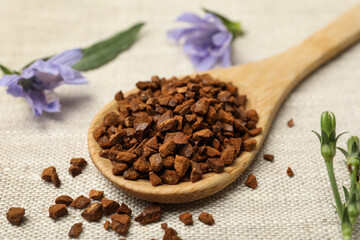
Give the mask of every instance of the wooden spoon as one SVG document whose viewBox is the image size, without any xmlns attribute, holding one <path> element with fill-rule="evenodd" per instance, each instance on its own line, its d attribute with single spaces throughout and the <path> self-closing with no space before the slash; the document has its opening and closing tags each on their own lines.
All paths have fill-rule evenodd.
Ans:
<svg viewBox="0 0 360 240">
<path fill-rule="evenodd" d="M 253 160 L 263 143 L 268 133 L 274 118 L 284 100 L 294 87 L 310 73 L 360 39 L 360 4 L 345 13 L 325 28 L 316 33 L 299 45 L 292 48 L 283 53 L 261 61 L 233 67 L 208 71 L 214 78 L 232 82 L 234 86 L 238 87 L 241 94 L 247 94 L 248 98 L 247 109 L 253 108 L 257 110 L 260 118 L 258 125 L 263 128 L 262 133 L 255 138 L 258 142 L 256 149 L 251 152 L 244 152 L 235 160 L 233 165 L 225 168 L 224 172 L 220 174 L 212 173 L 205 174 L 202 180 L 195 183 L 187 182 L 182 182 L 176 185 L 161 185 L 154 188 L 148 180 L 138 180 L 134 181 L 126 180 L 121 176 L 113 176 L 112 171 L 112 163 L 108 160 L 99 156 L 100 147 L 93 137 L 93 132 L 95 128 L 102 124 L 104 115 L 111 111 L 116 111 L 117 104 L 114 100 L 102 108 L 92 121 L 88 134 L 88 145 L 91 157 L 95 165 L 105 177 L 126 192 L 142 199 L 155 202 L 172 203 L 188 202 L 203 198 L 219 191 L 227 186 L 240 176 Z"/>
</svg>

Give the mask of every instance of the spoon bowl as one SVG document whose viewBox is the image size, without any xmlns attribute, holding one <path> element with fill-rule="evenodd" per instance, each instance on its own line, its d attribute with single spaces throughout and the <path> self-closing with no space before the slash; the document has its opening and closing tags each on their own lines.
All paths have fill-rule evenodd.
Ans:
<svg viewBox="0 0 360 240">
<path fill-rule="evenodd" d="M 204 174 L 202 179 L 197 182 L 181 182 L 176 185 L 162 185 L 154 187 L 148 180 L 139 179 L 135 181 L 127 180 L 120 176 L 112 175 L 112 165 L 110 160 L 100 157 L 99 153 L 101 149 L 98 143 L 93 137 L 93 131 L 102 124 L 104 116 L 111 111 L 117 112 L 117 102 L 113 100 L 101 109 L 91 123 L 88 133 L 88 146 L 92 161 L 102 174 L 117 186 L 126 192 L 138 198 L 154 202 L 173 203 L 190 202 L 214 194 L 227 186 L 240 176 L 247 168 L 255 157 L 262 145 L 270 129 L 272 123 L 281 105 L 293 88 L 308 75 L 323 64 L 349 47 L 360 39 L 360 3 L 345 13 L 325 28 L 316 33 L 302 43 L 278 55 L 261 61 L 233 67 L 213 70 L 204 72 L 221 81 L 230 82 L 239 89 L 240 94 L 246 94 L 248 99 L 246 109 L 255 109 L 259 116 L 258 127 L 262 127 L 262 133 L 254 138 L 259 142 L 252 152 L 242 152 L 232 165 L 225 168 L 224 173 L 210 173 Z M 125 94 L 135 93 L 136 89 Z"/>
</svg>

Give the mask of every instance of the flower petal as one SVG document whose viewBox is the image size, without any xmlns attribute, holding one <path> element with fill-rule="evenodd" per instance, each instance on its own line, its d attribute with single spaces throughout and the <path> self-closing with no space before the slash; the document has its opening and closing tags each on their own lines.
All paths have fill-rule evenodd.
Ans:
<svg viewBox="0 0 360 240">
<path fill-rule="evenodd" d="M 41 92 L 33 91 L 32 91 L 23 97 L 27 100 L 33 111 L 34 116 L 38 116 L 42 114 L 42 109 L 43 103 L 45 98 Z"/>
<path fill-rule="evenodd" d="M 176 20 L 176 21 L 180 21 L 189 23 L 194 24 L 198 26 L 207 27 L 212 27 L 212 24 L 208 21 L 205 19 L 204 19 L 193 13 L 187 12 L 185 12 L 179 16 Z"/>
<path fill-rule="evenodd" d="M 221 60 L 223 68 L 224 67 L 230 67 L 232 65 L 231 60 L 231 47 L 227 48 L 223 55 Z"/>
<path fill-rule="evenodd" d="M 8 89 L 5 91 L 9 94 L 15 97 L 19 97 L 22 96 L 23 92 L 23 89 L 18 83 L 21 78 L 19 75 L 13 74 L 11 75 L 4 75 L 0 80 L 0 86 L 8 86 Z"/>
<path fill-rule="evenodd" d="M 54 112 L 60 112 L 60 104 L 58 99 L 57 99 L 53 101 L 48 104 L 44 105 L 43 106 L 43 110 L 47 112 L 53 113 Z"/>
<path fill-rule="evenodd" d="M 226 34 L 226 38 L 224 39 L 220 39 L 223 41 L 222 45 L 218 45 L 220 46 L 216 48 L 209 48 L 208 50 L 211 55 L 215 57 L 221 57 L 225 52 L 229 47 L 230 49 L 231 42 L 233 37 L 232 34 L 228 33 L 224 33 Z M 212 40 L 214 44 L 215 45 L 214 41 L 219 41 L 218 43 L 221 41 L 219 40 L 214 40 L 214 36 L 216 39 L 215 35 L 220 36 L 220 33 L 216 33 L 218 34 L 213 35 Z M 218 38 L 222 38 L 224 36 L 222 36 Z"/>
<path fill-rule="evenodd" d="M 62 78 L 66 84 L 85 84 L 89 82 L 82 76 L 82 75 L 79 71 L 75 70 L 69 66 L 67 65 L 61 65 L 59 66 L 60 74 Z"/>
<path fill-rule="evenodd" d="M 9 75 L 7 74 L 3 76 L 0 80 L 0 86 L 8 86 L 14 82 L 16 82 L 17 83 L 21 77 L 20 76 L 16 74 L 13 74 Z"/>
<path fill-rule="evenodd" d="M 218 30 L 223 31 L 227 31 L 227 29 L 225 25 L 224 24 L 221 19 L 214 15 L 210 13 L 206 13 L 205 17 L 203 18 L 207 20 L 205 21 L 211 22 Z"/>
<path fill-rule="evenodd" d="M 216 63 L 218 61 L 218 57 L 208 56 L 207 57 L 200 59 L 201 58 L 196 58 L 192 57 L 192 59 L 193 63 L 198 71 L 203 71 L 211 69 Z"/>
<path fill-rule="evenodd" d="M 191 33 L 198 30 L 195 28 L 177 28 L 179 29 L 175 29 L 167 31 L 167 37 L 171 40 L 178 42 L 181 38 L 186 37 Z"/>
<path fill-rule="evenodd" d="M 214 45 L 218 47 L 223 45 L 226 41 L 228 37 L 229 34 L 226 32 L 219 32 L 213 35 L 212 36 L 212 41 Z"/>
<path fill-rule="evenodd" d="M 62 64 L 66 65 L 71 66 L 77 63 L 83 56 L 82 50 L 80 48 L 76 48 L 78 49 L 68 50 L 63 52 L 47 60 L 48 63 L 57 64 Z"/>
</svg>

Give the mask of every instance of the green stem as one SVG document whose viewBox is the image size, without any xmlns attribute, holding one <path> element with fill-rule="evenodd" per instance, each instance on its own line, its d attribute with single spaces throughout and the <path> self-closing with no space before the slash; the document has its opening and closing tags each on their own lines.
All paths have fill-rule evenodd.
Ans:
<svg viewBox="0 0 360 240">
<path fill-rule="evenodd" d="M 338 210 L 339 218 L 342 219 L 343 211 L 343 207 L 338 189 L 334 172 L 333 167 L 333 160 L 331 159 L 330 161 L 326 161 L 327 170 L 333 193 L 336 204 Z"/>
</svg>

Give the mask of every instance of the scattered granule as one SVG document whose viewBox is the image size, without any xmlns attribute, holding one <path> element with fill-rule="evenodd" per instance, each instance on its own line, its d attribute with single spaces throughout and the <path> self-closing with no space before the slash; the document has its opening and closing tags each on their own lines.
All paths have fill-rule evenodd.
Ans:
<svg viewBox="0 0 360 240">
<path fill-rule="evenodd" d="M 81 167 L 79 168 L 83 168 L 87 165 L 87 161 L 83 158 L 73 158 L 70 160 L 70 164 L 76 166 Z"/>
<path fill-rule="evenodd" d="M 75 223 L 71 228 L 68 234 L 69 237 L 72 238 L 78 238 L 82 231 L 82 223 Z"/>
<path fill-rule="evenodd" d="M 263 157 L 265 160 L 270 161 L 272 162 L 274 159 L 274 155 L 270 154 L 264 154 Z"/>
<path fill-rule="evenodd" d="M 60 186 L 60 182 L 61 183 L 57 173 L 55 172 L 51 177 L 51 181 L 54 185 L 54 186 L 58 188 Z"/>
<path fill-rule="evenodd" d="M 256 178 L 253 174 L 249 174 L 249 175 L 245 183 L 245 185 L 253 189 L 255 189 L 257 186 L 257 182 Z"/>
<path fill-rule="evenodd" d="M 184 213 L 179 216 L 180 221 L 181 221 L 186 225 L 192 225 L 193 223 L 192 214 L 191 214 L 187 212 Z"/>
<path fill-rule="evenodd" d="M 81 174 L 82 173 L 82 169 L 80 167 L 73 165 L 72 164 L 69 168 L 69 170 L 68 170 L 70 174 L 73 178 Z"/>
<path fill-rule="evenodd" d="M 63 195 L 59 196 L 59 197 L 55 199 L 55 203 L 58 204 L 66 204 L 64 205 L 68 206 L 72 203 L 73 199 L 70 196 L 66 195 Z"/>
<path fill-rule="evenodd" d="M 25 210 L 24 208 L 16 207 L 11 207 L 8 211 L 6 215 L 7 220 L 12 224 L 15 225 L 19 225 L 22 219 L 25 214 Z"/>
<path fill-rule="evenodd" d="M 293 177 L 294 175 L 294 174 L 291 168 L 289 166 L 287 170 L 287 174 L 289 177 Z"/>
<path fill-rule="evenodd" d="M 45 168 L 42 173 L 41 176 L 42 179 L 46 181 L 51 181 L 51 178 L 54 173 L 56 173 L 56 168 L 54 166 L 50 166 L 52 167 Z"/>
<path fill-rule="evenodd" d="M 56 220 L 57 219 L 60 217 L 64 216 L 68 214 L 68 212 L 67 208 L 65 204 L 58 204 L 50 206 L 49 211 L 49 217 Z"/>
<path fill-rule="evenodd" d="M 130 222 L 131 220 L 129 215 L 125 214 L 115 214 L 111 216 L 112 223 L 111 221 L 111 228 L 119 234 L 123 236 L 127 236 L 126 235 L 130 226 Z"/>
<path fill-rule="evenodd" d="M 215 222 L 212 215 L 208 213 L 204 212 L 202 212 L 199 216 L 199 218 L 198 219 L 205 224 L 209 225 L 213 225 Z"/>
<path fill-rule="evenodd" d="M 113 214 L 116 213 L 116 212 L 119 208 L 120 207 L 119 203 L 113 200 L 105 199 L 107 198 L 102 198 L 101 201 L 102 207 L 103 205 L 104 214 L 107 215 Z"/>
<path fill-rule="evenodd" d="M 55 187 L 59 187 L 60 185 L 60 180 L 56 172 L 56 168 L 52 166 L 51 167 L 45 168 L 42 173 L 41 176 L 42 179 L 46 181 L 51 181 L 54 185 Z"/>
<path fill-rule="evenodd" d="M 170 227 L 169 227 L 165 229 L 165 234 L 164 232 L 163 240 L 180 240 L 182 239 L 178 237 L 177 234 L 178 234 L 177 231 Z"/>
<path fill-rule="evenodd" d="M 103 208 L 101 204 L 97 202 L 92 204 L 84 210 L 81 214 L 81 216 L 85 219 L 90 222 L 93 221 L 99 221 L 103 214 Z"/>
<path fill-rule="evenodd" d="M 165 229 L 164 230 L 168 228 L 168 224 L 166 223 L 162 223 L 161 225 L 161 229 Z"/>
<path fill-rule="evenodd" d="M 290 119 L 287 123 L 287 124 L 289 127 L 293 127 L 294 126 L 294 122 L 293 119 Z"/>
<path fill-rule="evenodd" d="M 114 221 L 116 221 L 122 224 L 127 226 L 128 225 L 130 224 L 131 219 L 129 215 L 125 214 L 114 214 L 111 216 L 111 220 Z"/>
<path fill-rule="evenodd" d="M 130 217 L 132 213 L 132 210 L 124 203 L 123 202 L 117 211 L 118 214 L 128 214 Z"/>
<path fill-rule="evenodd" d="M 104 191 L 100 191 L 92 189 L 91 189 L 89 193 L 89 196 L 91 199 L 98 200 L 102 199 L 104 194 Z"/>
<path fill-rule="evenodd" d="M 73 201 L 70 206 L 75 208 L 82 209 L 86 207 L 91 201 L 90 199 L 82 195 L 78 197 L 74 200 Z"/>
<path fill-rule="evenodd" d="M 159 204 L 153 204 L 148 207 L 134 219 L 142 225 L 146 225 L 153 222 L 159 221 L 162 213 L 161 208 Z"/>
<path fill-rule="evenodd" d="M 104 223 L 104 227 L 107 231 L 110 227 L 110 223 L 107 219 L 106 222 Z"/>
</svg>

